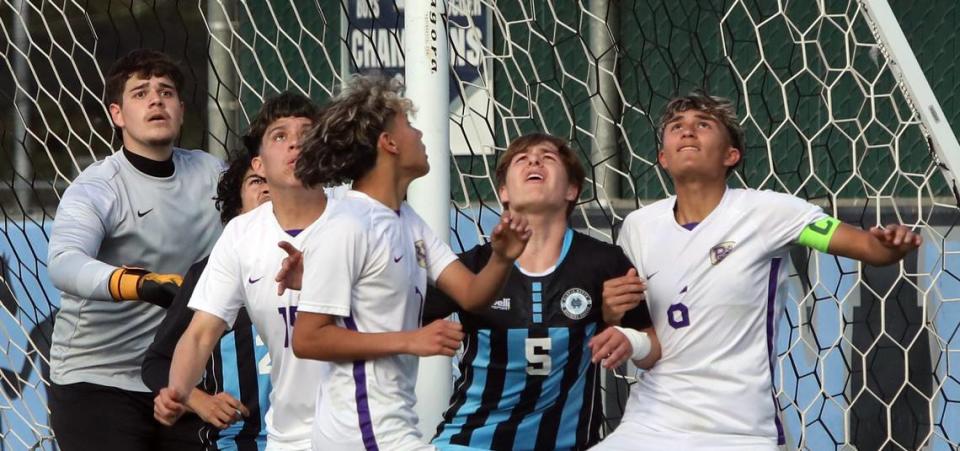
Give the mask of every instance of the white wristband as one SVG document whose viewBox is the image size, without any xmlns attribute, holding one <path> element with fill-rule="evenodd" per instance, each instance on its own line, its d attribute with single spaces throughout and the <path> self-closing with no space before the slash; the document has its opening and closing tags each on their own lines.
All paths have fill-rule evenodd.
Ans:
<svg viewBox="0 0 960 451">
<path fill-rule="evenodd" d="M 648 356 L 651 350 L 651 341 L 647 333 L 630 328 L 626 328 L 618 326 L 613 326 L 622 333 L 623 333 L 630 343 L 633 351 L 631 356 L 631 360 L 641 360 Z"/>
</svg>

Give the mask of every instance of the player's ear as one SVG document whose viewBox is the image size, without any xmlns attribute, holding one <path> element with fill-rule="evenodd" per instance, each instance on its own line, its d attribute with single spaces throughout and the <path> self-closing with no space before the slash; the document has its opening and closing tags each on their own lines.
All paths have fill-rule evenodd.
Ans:
<svg viewBox="0 0 960 451">
<path fill-rule="evenodd" d="M 572 183 L 569 183 L 565 195 L 565 199 L 569 202 L 574 202 L 574 203 L 578 200 L 580 189 L 581 188 Z"/>
<path fill-rule="evenodd" d="M 658 151 L 658 155 L 657 157 L 658 161 L 662 168 L 667 169 L 668 169 L 668 165 L 666 161 L 664 152 L 662 149 Z"/>
<path fill-rule="evenodd" d="M 741 151 L 733 146 L 727 148 L 723 163 L 725 167 L 732 167 L 736 165 L 740 161 L 741 157 Z"/>
<path fill-rule="evenodd" d="M 399 150 L 395 142 L 388 131 L 382 131 L 378 138 L 378 148 L 382 149 L 392 154 L 398 154 Z"/>
<path fill-rule="evenodd" d="M 122 106 L 116 103 L 111 103 L 109 106 L 109 111 L 113 122 L 116 127 L 122 128 L 126 125 L 121 113 Z"/>
<path fill-rule="evenodd" d="M 264 172 L 262 159 L 259 155 L 251 158 L 251 168 L 256 175 L 261 177 L 266 178 Z"/>
<path fill-rule="evenodd" d="M 508 192 L 506 188 L 506 184 L 504 184 L 499 187 L 498 191 L 501 203 L 505 205 L 509 202 L 509 197 Z"/>
</svg>

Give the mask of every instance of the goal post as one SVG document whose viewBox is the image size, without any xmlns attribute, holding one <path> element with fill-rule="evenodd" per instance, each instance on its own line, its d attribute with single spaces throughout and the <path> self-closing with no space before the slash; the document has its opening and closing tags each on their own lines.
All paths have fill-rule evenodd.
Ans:
<svg viewBox="0 0 960 451">
<path fill-rule="evenodd" d="M 450 219 L 450 141 L 449 132 L 450 100 L 446 94 L 449 90 L 450 70 L 446 17 L 447 13 L 446 0 L 409 0 L 405 2 L 404 23 L 405 96 L 414 100 L 417 110 L 411 123 L 421 131 L 431 169 L 427 175 L 413 182 L 408 191 L 408 202 L 443 242 L 449 243 Z M 419 418 L 419 429 L 425 439 L 432 437 L 449 402 L 453 386 L 451 359 L 444 356 L 420 357 L 416 394 L 416 412 Z M 425 302 L 425 293 L 419 293 L 421 303 Z"/>
</svg>

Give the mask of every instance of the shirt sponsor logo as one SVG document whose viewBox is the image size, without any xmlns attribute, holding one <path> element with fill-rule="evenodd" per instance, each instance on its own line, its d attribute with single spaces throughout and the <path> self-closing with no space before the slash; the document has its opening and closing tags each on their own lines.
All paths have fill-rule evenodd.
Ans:
<svg viewBox="0 0 960 451">
<path fill-rule="evenodd" d="M 710 250 L 710 259 L 712 265 L 717 265 L 729 255 L 732 251 L 736 243 L 733 241 L 727 241 L 718 244 Z"/>
<path fill-rule="evenodd" d="M 427 266 L 426 255 L 426 251 L 425 244 L 423 240 L 418 240 L 414 243 L 415 245 L 417 261 L 418 265 L 422 268 L 426 268 Z"/>
<path fill-rule="evenodd" d="M 566 291 L 561 298 L 561 308 L 564 315 L 571 319 L 578 320 L 587 316 L 591 310 L 592 300 L 590 296 L 586 291 L 579 288 L 573 288 Z"/>
<path fill-rule="evenodd" d="M 511 298 L 503 298 L 496 301 L 491 305 L 491 309 L 498 310 L 509 311 L 511 307 Z"/>
</svg>

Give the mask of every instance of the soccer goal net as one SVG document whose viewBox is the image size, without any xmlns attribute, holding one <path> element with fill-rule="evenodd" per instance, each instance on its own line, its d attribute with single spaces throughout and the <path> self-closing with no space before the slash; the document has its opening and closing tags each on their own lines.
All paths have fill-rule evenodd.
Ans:
<svg viewBox="0 0 960 451">
<path fill-rule="evenodd" d="M 432 169 L 449 172 L 450 241 L 456 251 L 483 242 L 501 211 L 492 180 L 495 161 L 513 138 L 536 130 L 568 138 L 583 159 L 588 182 L 572 220 L 576 228 L 603 240 L 615 239 L 621 219 L 629 212 L 673 193 L 669 179 L 657 164 L 655 119 L 670 97 L 698 88 L 733 99 L 747 136 L 744 162 L 730 179 L 731 186 L 770 189 L 810 199 L 832 215 L 865 228 L 895 222 L 915 226 L 926 239 L 922 248 L 898 265 L 879 269 L 801 249 L 793 252 L 785 313 L 777 322 L 775 390 L 788 447 L 804 449 L 954 449 L 960 445 L 960 373 L 954 360 L 960 355 L 960 238 L 954 227 L 960 217 L 953 177 L 960 151 L 950 127 L 960 127 L 960 102 L 955 92 L 959 34 L 953 21 L 960 9 L 952 0 L 917 3 L 865 0 L 549 1 L 438 0 L 445 9 L 450 61 L 449 89 L 434 94 L 449 99 L 450 166 Z M 103 102 L 103 73 L 113 60 L 135 47 L 159 48 L 179 59 L 185 70 L 187 115 L 179 146 L 205 149 L 222 156 L 239 147 L 239 136 L 266 96 L 291 88 L 324 102 L 347 73 L 372 70 L 404 75 L 404 12 L 415 0 L 233 0 L 84 2 L 52 0 L 0 0 L 0 100 L 0 185 L 2 280 L 0 287 L 0 448 L 55 448 L 45 399 L 51 331 L 60 299 L 46 272 L 47 241 L 62 191 L 87 165 L 119 149 L 120 143 Z M 606 430 L 616 426 L 633 372 L 604 378 Z"/>
</svg>

